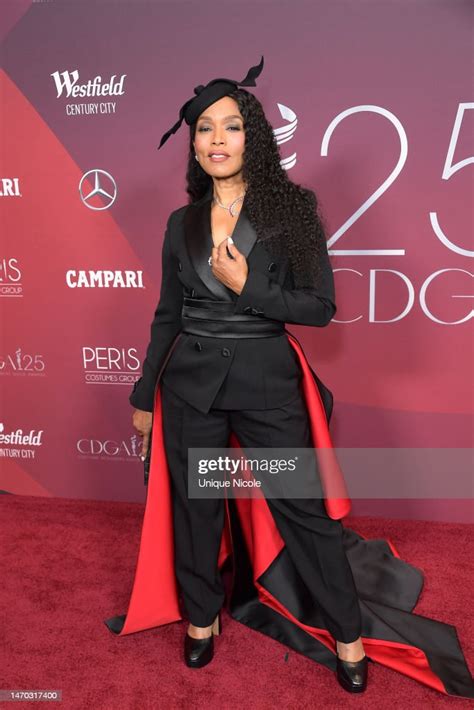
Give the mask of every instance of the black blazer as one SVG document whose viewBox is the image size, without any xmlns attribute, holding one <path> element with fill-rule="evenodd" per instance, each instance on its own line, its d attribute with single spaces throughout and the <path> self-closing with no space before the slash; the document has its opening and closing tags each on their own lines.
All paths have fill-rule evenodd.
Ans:
<svg viewBox="0 0 474 710">
<path fill-rule="evenodd" d="M 325 327 L 336 313 L 333 272 L 326 249 L 323 257 L 322 274 L 317 288 L 296 289 L 288 258 L 274 259 L 262 240 L 258 239 L 246 212 L 244 199 L 233 233 L 233 241 L 247 259 L 249 271 L 242 293 L 238 295 L 215 278 L 207 261 L 213 247 L 210 216 L 212 191 L 212 185 L 205 196 L 196 202 L 173 211 L 168 220 L 162 251 L 162 280 L 160 298 L 151 327 L 151 337 L 142 368 L 142 376 L 134 385 L 130 401 L 135 408 L 153 411 L 155 387 L 160 380 L 201 412 L 208 412 L 211 406 L 228 409 L 262 409 L 282 406 L 296 396 L 301 373 L 298 359 L 285 333 L 270 338 L 236 339 L 198 336 L 182 332 L 181 313 L 184 295 L 196 298 L 233 301 L 236 313 L 252 314 L 257 318 L 268 318 L 288 323 Z M 329 416 L 332 408 L 332 396 L 313 371 Z"/>
</svg>

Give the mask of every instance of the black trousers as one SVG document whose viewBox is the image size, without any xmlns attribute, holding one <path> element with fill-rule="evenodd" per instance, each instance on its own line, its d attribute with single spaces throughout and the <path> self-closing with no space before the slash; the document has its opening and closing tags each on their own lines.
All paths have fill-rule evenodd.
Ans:
<svg viewBox="0 0 474 710">
<path fill-rule="evenodd" d="M 262 410 L 223 410 L 211 408 L 207 414 L 198 411 L 162 383 L 163 434 L 172 485 L 175 555 L 175 570 L 189 621 L 194 625 L 203 627 L 210 626 L 224 601 L 225 593 L 217 562 L 224 522 L 225 502 L 223 498 L 188 498 L 187 490 L 188 470 L 188 447 L 227 447 L 231 430 L 235 433 L 242 447 L 312 447 L 309 417 L 301 389 L 291 402 L 279 408 Z M 342 543 L 342 523 L 327 516 L 323 500 L 319 498 L 265 498 L 293 563 L 324 618 L 327 628 L 336 640 L 347 643 L 357 640 L 361 631 L 361 619 L 358 599 L 353 577 Z"/>
</svg>

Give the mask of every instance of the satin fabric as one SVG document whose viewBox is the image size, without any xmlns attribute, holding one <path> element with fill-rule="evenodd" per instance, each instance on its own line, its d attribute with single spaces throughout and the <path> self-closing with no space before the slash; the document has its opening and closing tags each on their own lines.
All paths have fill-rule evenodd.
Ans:
<svg viewBox="0 0 474 710">
<path fill-rule="evenodd" d="M 412 613 L 422 588 L 423 578 L 421 571 L 401 560 L 392 544 L 382 540 L 368 541 L 346 527 L 344 542 L 355 580 L 361 606 L 364 647 L 369 658 L 404 674 L 444 694 L 474 697 L 474 685 L 453 627 Z M 234 619 L 268 635 L 331 669 L 335 669 L 335 643 L 314 606 L 308 603 L 306 591 L 298 579 L 264 497 L 226 500 L 226 519 L 222 537 L 218 564 L 221 568 L 228 560 L 233 562 L 233 580 L 228 609 Z M 104 620 L 110 632 L 122 636 L 181 620 L 179 593 L 174 572 L 173 535 L 170 483 L 162 432 L 162 415 L 159 381 L 155 391 L 150 474 L 137 565 L 127 613 Z M 296 338 L 288 333 L 289 341 L 297 354 L 302 370 L 302 385 L 308 409 L 328 515 L 336 520 L 344 517 L 350 511 L 350 501 L 329 433 L 327 416 L 314 375 Z M 241 446 L 233 433 L 230 439 L 230 446 Z"/>
</svg>

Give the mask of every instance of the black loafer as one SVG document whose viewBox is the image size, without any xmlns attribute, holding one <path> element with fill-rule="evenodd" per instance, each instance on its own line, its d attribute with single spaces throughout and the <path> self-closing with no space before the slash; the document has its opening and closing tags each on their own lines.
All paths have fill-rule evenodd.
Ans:
<svg viewBox="0 0 474 710">
<path fill-rule="evenodd" d="M 336 673 L 339 684 L 347 691 L 353 693 L 358 693 L 363 692 L 366 690 L 368 678 L 368 661 L 367 656 L 356 662 L 343 661 L 337 655 L 337 662 Z"/>
</svg>

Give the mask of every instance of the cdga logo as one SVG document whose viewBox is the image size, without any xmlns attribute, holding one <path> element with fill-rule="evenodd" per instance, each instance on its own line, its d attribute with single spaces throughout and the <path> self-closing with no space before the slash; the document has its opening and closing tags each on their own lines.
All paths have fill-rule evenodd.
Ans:
<svg viewBox="0 0 474 710">
<path fill-rule="evenodd" d="M 139 436 L 133 435 L 128 439 L 119 440 L 111 439 L 102 440 L 96 439 L 83 438 L 77 441 L 77 451 L 81 457 L 95 458 L 131 460 L 136 458 L 139 454 Z"/>
</svg>

